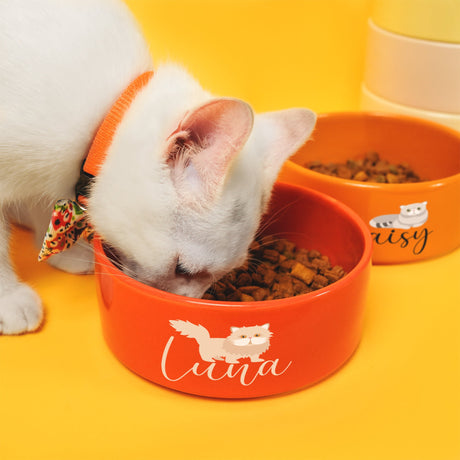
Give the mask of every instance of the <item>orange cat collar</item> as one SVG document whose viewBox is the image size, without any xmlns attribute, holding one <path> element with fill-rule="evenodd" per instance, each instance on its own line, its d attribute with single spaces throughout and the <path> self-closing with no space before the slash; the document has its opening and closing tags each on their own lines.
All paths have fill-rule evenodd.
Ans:
<svg viewBox="0 0 460 460">
<path fill-rule="evenodd" d="M 77 201 L 83 206 L 86 206 L 89 186 L 92 180 L 99 172 L 101 167 L 105 160 L 109 148 L 113 140 L 116 130 L 135 97 L 138 93 L 150 80 L 153 75 L 153 71 L 149 71 L 142 74 L 133 81 L 125 90 L 113 105 L 101 124 L 96 134 L 87 156 L 82 165 L 81 174 L 75 189 Z"/>
<path fill-rule="evenodd" d="M 79 179 L 75 188 L 76 200 L 64 199 L 56 202 L 38 259 L 40 261 L 45 260 L 54 254 L 61 252 L 71 247 L 82 237 L 90 242 L 93 237 L 94 231 L 87 217 L 85 209 L 90 185 L 94 177 L 98 174 L 107 154 L 108 149 L 112 143 L 116 130 L 129 107 L 137 94 L 148 82 L 154 73 L 150 71 L 142 74 L 131 83 L 116 101 L 104 119 L 97 132 L 87 156 L 82 165 Z"/>
</svg>

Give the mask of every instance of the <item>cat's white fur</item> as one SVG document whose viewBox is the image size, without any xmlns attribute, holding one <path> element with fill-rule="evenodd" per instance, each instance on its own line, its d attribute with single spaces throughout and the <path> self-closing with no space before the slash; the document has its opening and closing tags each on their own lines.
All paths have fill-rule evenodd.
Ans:
<svg viewBox="0 0 460 460">
<path fill-rule="evenodd" d="M 283 162 L 306 141 L 315 123 L 314 113 L 304 109 L 293 109 L 254 116 L 249 106 L 239 100 L 213 98 L 183 68 L 170 64 L 158 67 L 148 85 L 138 94 L 119 127 L 90 195 L 88 212 L 97 232 L 119 252 L 128 272 L 145 282 L 178 294 L 200 296 L 214 279 L 242 262 L 267 204 L 273 183 Z M 134 78 L 153 67 L 148 48 L 134 19 L 125 5 L 119 0 L 16 0 L 0 3 L 0 333 L 20 333 L 36 329 L 44 316 L 40 300 L 32 289 L 18 281 L 9 263 L 8 230 L 10 221 L 20 221 L 35 230 L 37 244 L 40 244 L 49 221 L 52 203 L 60 198 L 72 198 L 81 165 L 99 124 L 115 100 Z M 80 245 L 50 259 L 51 264 L 68 271 L 82 273 L 92 271 L 92 259 L 88 246 Z M 183 152 L 172 145 L 184 141 L 170 136 L 181 124 L 206 135 L 197 142 L 188 142 Z M 209 114 L 210 119 L 202 126 L 202 114 Z M 217 155 L 221 150 L 226 161 Z"/>
</svg>

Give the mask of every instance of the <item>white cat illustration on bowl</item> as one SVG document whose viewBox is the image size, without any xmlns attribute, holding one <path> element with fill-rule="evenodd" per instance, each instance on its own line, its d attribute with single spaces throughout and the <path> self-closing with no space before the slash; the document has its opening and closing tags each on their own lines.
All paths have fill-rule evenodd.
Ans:
<svg viewBox="0 0 460 460">
<path fill-rule="evenodd" d="M 426 222 L 428 218 L 427 201 L 418 203 L 414 203 L 406 205 L 400 205 L 400 214 L 395 214 L 381 215 L 374 218 L 369 221 L 369 225 L 375 228 L 392 228 L 407 229 L 421 226 Z"/>
<path fill-rule="evenodd" d="M 261 362 L 265 361 L 259 356 L 269 349 L 272 333 L 269 329 L 268 323 L 261 326 L 239 327 L 230 327 L 231 334 L 225 338 L 211 338 L 207 329 L 201 325 L 196 325 L 188 321 L 176 320 L 171 320 L 170 325 L 184 336 L 195 339 L 199 347 L 199 352 L 202 360 L 208 362 L 214 362 L 217 360 L 223 360 L 227 363 L 239 363 L 239 359 L 246 358 L 250 358 L 251 362 Z"/>
</svg>

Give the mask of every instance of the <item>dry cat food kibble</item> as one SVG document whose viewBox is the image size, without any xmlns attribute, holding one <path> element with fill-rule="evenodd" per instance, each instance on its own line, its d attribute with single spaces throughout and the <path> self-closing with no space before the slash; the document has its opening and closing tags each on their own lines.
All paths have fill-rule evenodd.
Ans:
<svg viewBox="0 0 460 460">
<path fill-rule="evenodd" d="M 294 243 L 285 239 L 275 239 L 271 237 L 266 237 L 258 241 L 254 241 L 250 248 L 250 256 L 245 265 L 232 271 L 210 287 L 202 298 L 210 300 L 233 301 L 242 301 L 246 302 L 279 299 L 290 297 L 310 292 L 325 287 L 346 275 L 344 269 L 339 266 L 332 266 L 328 257 L 314 250 L 297 249 Z"/>
<path fill-rule="evenodd" d="M 305 164 L 307 168 L 320 173 L 346 179 L 361 181 L 383 183 L 406 183 L 421 182 L 420 178 L 406 163 L 392 164 L 385 160 L 381 159 L 378 153 L 373 152 L 366 154 L 362 159 L 350 159 L 343 163 L 331 163 L 325 164 L 318 161 L 311 161 Z"/>
</svg>

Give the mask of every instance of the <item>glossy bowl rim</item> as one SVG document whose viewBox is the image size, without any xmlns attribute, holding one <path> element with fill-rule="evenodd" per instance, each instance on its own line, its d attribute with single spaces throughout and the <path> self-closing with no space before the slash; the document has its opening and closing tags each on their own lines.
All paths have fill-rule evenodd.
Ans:
<svg viewBox="0 0 460 460">
<path fill-rule="evenodd" d="M 313 171 L 299 164 L 290 158 L 286 163 L 289 167 L 293 167 L 296 171 L 313 177 L 326 183 L 330 182 L 341 186 L 371 190 L 379 190 L 391 192 L 404 192 L 402 193 L 425 191 L 432 188 L 436 188 L 447 185 L 453 182 L 460 182 L 460 170 L 458 173 L 438 179 L 413 183 L 392 184 L 382 183 L 372 183 L 357 181 L 331 176 Z M 374 119 L 382 119 L 403 120 L 421 125 L 425 125 L 445 132 L 458 138 L 460 148 L 460 133 L 454 129 L 437 123 L 432 121 L 419 118 L 413 116 L 389 113 L 378 111 L 340 111 L 338 112 L 324 112 L 317 115 L 318 119 L 334 118 L 338 119 L 342 118 L 351 119 L 365 118 Z"/>
<path fill-rule="evenodd" d="M 202 299 L 183 296 L 160 290 L 142 283 L 130 277 L 117 268 L 107 256 L 103 248 L 101 238 L 96 234 L 93 243 L 95 252 L 104 259 L 104 267 L 117 282 L 135 289 L 143 296 L 158 300 L 168 300 L 174 302 L 179 302 L 190 308 L 196 307 L 225 309 L 227 311 L 241 309 L 246 312 L 250 313 L 267 310 L 273 310 L 292 307 L 301 303 L 309 302 L 333 292 L 343 289 L 355 282 L 361 273 L 365 271 L 367 267 L 371 265 L 372 251 L 372 237 L 366 225 L 356 212 L 338 200 L 323 193 L 304 187 L 279 181 L 276 184 L 286 188 L 302 190 L 308 194 L 315 196 L 337 211 L 345 215 L 356 227 L 362 238 L 363 248 L 360 258 L 354 267 L 342 278 L 326 287 L 301 295 L 281 299 L 249 302 L 223 301 Z"/>
</svg>

